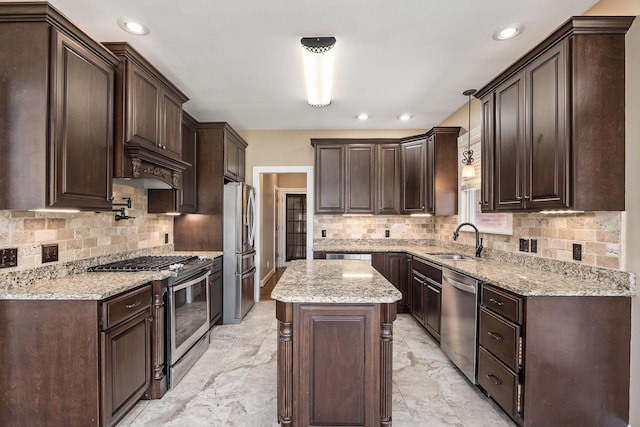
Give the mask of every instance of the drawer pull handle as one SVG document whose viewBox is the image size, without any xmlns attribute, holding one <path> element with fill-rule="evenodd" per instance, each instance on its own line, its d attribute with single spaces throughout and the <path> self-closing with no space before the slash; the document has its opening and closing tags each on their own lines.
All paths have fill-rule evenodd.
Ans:
<svg viewBox="0 0 640 427">
<path fill-rule="evenodd" d="M 497 341 L 502 340 L 502 337 L 498 334 L 494 333 L 490 331 L 489 330 L 488 335 Z"/>
<path fill-rule="evenodd" d="M 125 306 L 127 309 L 131 309 L 137 307 L 141 304 L 141 300 L 136 300 L 134 303 L 128 304 Z"/>
<path fill-rule="evenodd" d="M 487 378 L 491 380 L 495 385 L 499 385 L 503 383 L 497 378 L 497 377 L 492 374 L 486 374 Z"/>
<path fill-rule="evenodd" d="M 498 306 L 503 306 L 504 304 L 504 302 L 497 300 L 493 298 L 489 298 L 491 299 L 489 301 Z"/>
</svg>

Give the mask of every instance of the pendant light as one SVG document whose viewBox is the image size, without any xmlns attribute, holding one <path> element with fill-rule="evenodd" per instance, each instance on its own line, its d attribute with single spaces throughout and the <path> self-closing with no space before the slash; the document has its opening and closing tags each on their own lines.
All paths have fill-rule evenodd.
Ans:
<svg viewBox="0 0 640 427">
<path fill-rule="evenodd" d="M 468 97 L 468 127 L 467 131 L 468 137 L 468 145 L 467 150 L 463 152 L 463 158 L 462 163 L 465 165 L 462 170 L 462 178 L 470 178 L 475 176 L 475 168 L 473 165 L 473 152 L 470 148 L 470 139 L 471 106 L 471 97 L 476 93 L 476 89 L 468 89 L 463 92 L 463 95 Z"/>
</svg>

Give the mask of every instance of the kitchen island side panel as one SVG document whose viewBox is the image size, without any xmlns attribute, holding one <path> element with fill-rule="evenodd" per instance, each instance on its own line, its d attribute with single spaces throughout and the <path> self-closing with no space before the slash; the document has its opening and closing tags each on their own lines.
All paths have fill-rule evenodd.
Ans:
<svg viewBox="0 0 640 427">
<path fill-rule="evenodd" d="M 276 301 L 276 315 L 279 321 L 278 364 L 278 419 L 282 426 L 330 425 L 379 426 L 391 426 L 392 387 L 392 345 L 393 337 L 392 324 L 396 317 L 396 303 L 380 304 L 376 303 L 364 304 L 284 303 Z"/>
</svg>

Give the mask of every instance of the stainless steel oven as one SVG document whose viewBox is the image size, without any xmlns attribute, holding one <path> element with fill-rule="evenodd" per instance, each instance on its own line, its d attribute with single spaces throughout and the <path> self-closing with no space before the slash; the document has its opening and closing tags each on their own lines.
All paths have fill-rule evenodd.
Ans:
<svg viewBox="0 0 640 427">
<path fill-rule="evenodd" d="M 210 295 L 209 296 L 210 265 L 207 264 L 192 274 L 170 284 L 167 294 L 167 366 L 168 387 L 171 388 L 178 383 L 195 362 L 207 348 L 208 342 Z"/>
</svg>

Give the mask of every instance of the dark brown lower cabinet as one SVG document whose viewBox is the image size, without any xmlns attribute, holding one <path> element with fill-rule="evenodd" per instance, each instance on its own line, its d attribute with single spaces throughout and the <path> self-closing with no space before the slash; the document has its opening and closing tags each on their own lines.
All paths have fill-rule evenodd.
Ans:
<svg viewBox="0 0 640 427">
<path fill-rule="evenodd" d="M 150 306 L 148 308 L 131 319 L 107 331 L 102 333 L 102 373 L 104 390 L 102 394 L 103 425 L 112 426 L 127 413 L 136 402 L 140 399 L 151 384 L 151 319 L 152 321 Z"/>
<path fill-rule="evenodd" d="M 631 302 L 629 297 L 573 296 L 520 296 L 485 284 L 482 291 L 479 333 L 478 366 L 478 384 L 519 426 L 614 426 L 627 427 L 629 417 L 629 387 Z"/>
<path fill-rule="evenodd" d="M 414 256 L 411 263 L 412 271 L 412 291 L 411 312 L 418 322 L 439 342 L 440 340 L 441 306 L 442 270 L 440 266 L 422 258 Z"/>
<path fill-rule="evenodd" d="M 410 288 L 411 296 L 411 313 L 418 322 L 424 325 L 424 302 L 425 298 L 423 296 L 424 291 L 426 282 L 424 276 L 423 276 L 415 271 L 412 272 L 411 289 Z"/>
<path fill-rule="evenodd" d="M 166 289 L 166 280 L 145 285 L 103 301 L 89 300 L 0 300 L 0 386 L 0 425 L 114 426 L 143 395 L 158 399 L 163 392 L 164 351 L 155 352 L 163 343 L 157 343 L 155 312 L 165 313 L 154 294 L 156 289 Z"/>
<path fill-rule="evenodd" d="M 392 324 L 396 317 L 396 304 L 335 304 L 287 303 L 276 301 L 276 316 L 279 322 L 278 365 L 278 420 L 282 426 L 360 426 L 391 425 L 392 383 Z"/>
<path fill-rule="evenodd" d="M 398 313 L 409 313 L 408 305 L 409 283 L 408 278 L 409 264 L 411 257 L 405 253 L 401 252 L 374 252 L 372 255 L 372 266 L 399 290 L 402 294 L 402 299 L 397 302 L 397 309 Z"/>
<path fill-rule="evenodd" d="M 222 256 L 219 256 L 213 260 L 212 273 L 209 280 L 210 296 L 210 327 L 212 327 L 222 318 L 223 296 Z"/>
</svg>

